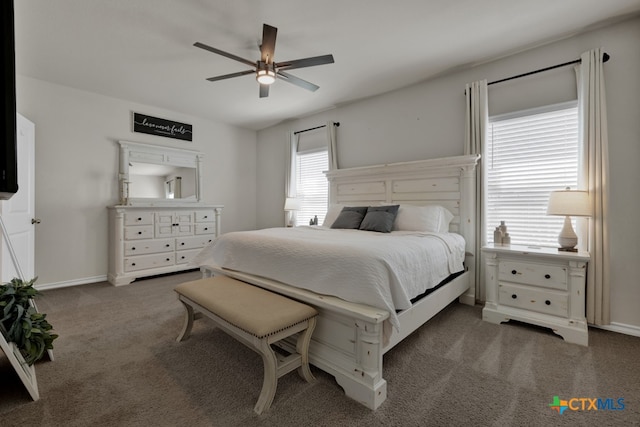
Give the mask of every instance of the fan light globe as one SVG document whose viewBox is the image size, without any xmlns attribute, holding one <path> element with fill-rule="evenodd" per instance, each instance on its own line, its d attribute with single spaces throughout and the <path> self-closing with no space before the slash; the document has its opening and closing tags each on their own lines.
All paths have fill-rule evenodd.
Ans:
<svg viewBox="0 0 640 427">
<path fill-rule="evenodd" d="M 257 71 L 256 80 L 261 84 L 270 85 L 274 83 L 276 79 L 274 71 L 266 69 L 262 69 Z"/>
</svg>

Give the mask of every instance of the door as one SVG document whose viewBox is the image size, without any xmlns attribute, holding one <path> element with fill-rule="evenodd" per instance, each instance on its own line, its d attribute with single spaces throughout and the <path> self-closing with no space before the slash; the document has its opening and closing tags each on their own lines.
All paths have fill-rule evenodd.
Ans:
<svg viewBox="0 0 640 427">
<path fill-rule="evenodd" d="M 17 129 L 18 191 L 11 199 L 0 202 L 0 213 L 18 262 L 19 268 L 22 272 L 24 280 L 31 280 L 35 275 L 34 257 L 35 249 L 35 226 L 31 221 L 35 222 L 35 187 L 34 182 L 35 176 L 34 172 L 35 160 L 35 125 L 18 113 L 17 118 Z M 20 276 L 10 253 L 6 236 L 3 235 L 0 248 L 1 260 L 0 268 L 1 278 L 3 283 Z"/>
</svg>

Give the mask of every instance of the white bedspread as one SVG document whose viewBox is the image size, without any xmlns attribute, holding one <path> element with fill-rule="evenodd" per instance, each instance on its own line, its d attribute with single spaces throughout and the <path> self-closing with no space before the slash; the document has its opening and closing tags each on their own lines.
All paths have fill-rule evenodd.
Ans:
<svg viewBox="0 0 640 427">
<path fill-rule="evenodd" d="M 252 231 L 234 232 L 221 235 L 195 257 L 191 264 L 199 267 L 216 266 L 264 277 L 321 294 L 333 295 L 345 300 L 384 309 L 389 312 L 391 325 L 398 331 L 399 325 L 396 311 L 410 308 L 410 300 L 438 284 L 450 275 L 463 269 L 465 243 L 463 237 L 454 233 L 429 233 L 400 231 L 389 233 L 381 233 L 357 230 L 339 230 L 322 227 L 306 227 L 275 228 Z"/>
</svg>

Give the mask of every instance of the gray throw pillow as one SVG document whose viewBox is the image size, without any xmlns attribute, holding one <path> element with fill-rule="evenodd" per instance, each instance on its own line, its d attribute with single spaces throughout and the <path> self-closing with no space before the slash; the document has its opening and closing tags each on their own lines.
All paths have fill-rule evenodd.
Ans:
<svg viewBox="0 0 640 427">
<path fill-rule="evenodd" d="M 392 230 L 394 222 L 398 212 L 399 205 L 388 205 L 384 206 L 368 207 L 367 211 L 360 225 L 360 230 L 372 231 L 388 233 Z"/>
<path fill-rule="evenodd" d="M 331 228 L 336 229 L 358 229 L 367 211 L 367 207 L 344 207 L 340 213 L 337 218 L 331 226 Z"/>
</svg>

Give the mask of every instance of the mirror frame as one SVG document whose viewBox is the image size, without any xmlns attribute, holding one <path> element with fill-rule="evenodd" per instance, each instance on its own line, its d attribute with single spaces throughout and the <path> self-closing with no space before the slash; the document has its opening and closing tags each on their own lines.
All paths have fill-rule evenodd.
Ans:
<svg viewBox="0 0 640 427">
<path fill-rule="evenodd" d="M 202 196 L 202 176 L 201 169 L 203 154 L 197 151 L 161 146 L 125 141 L 119 141 L 120 146 L 119 161 L 119 181 L 120 205 L 143 205 L 164 203 L 168 204 L 185 203 L 200 203 Z M 130 198 L 129 195 L 130 178 L 129 167 L 130 162 L 135 162 L 182 167 L 195 168 L 195 198 L 183 199 L 153 198 Z"/>
</svg>

